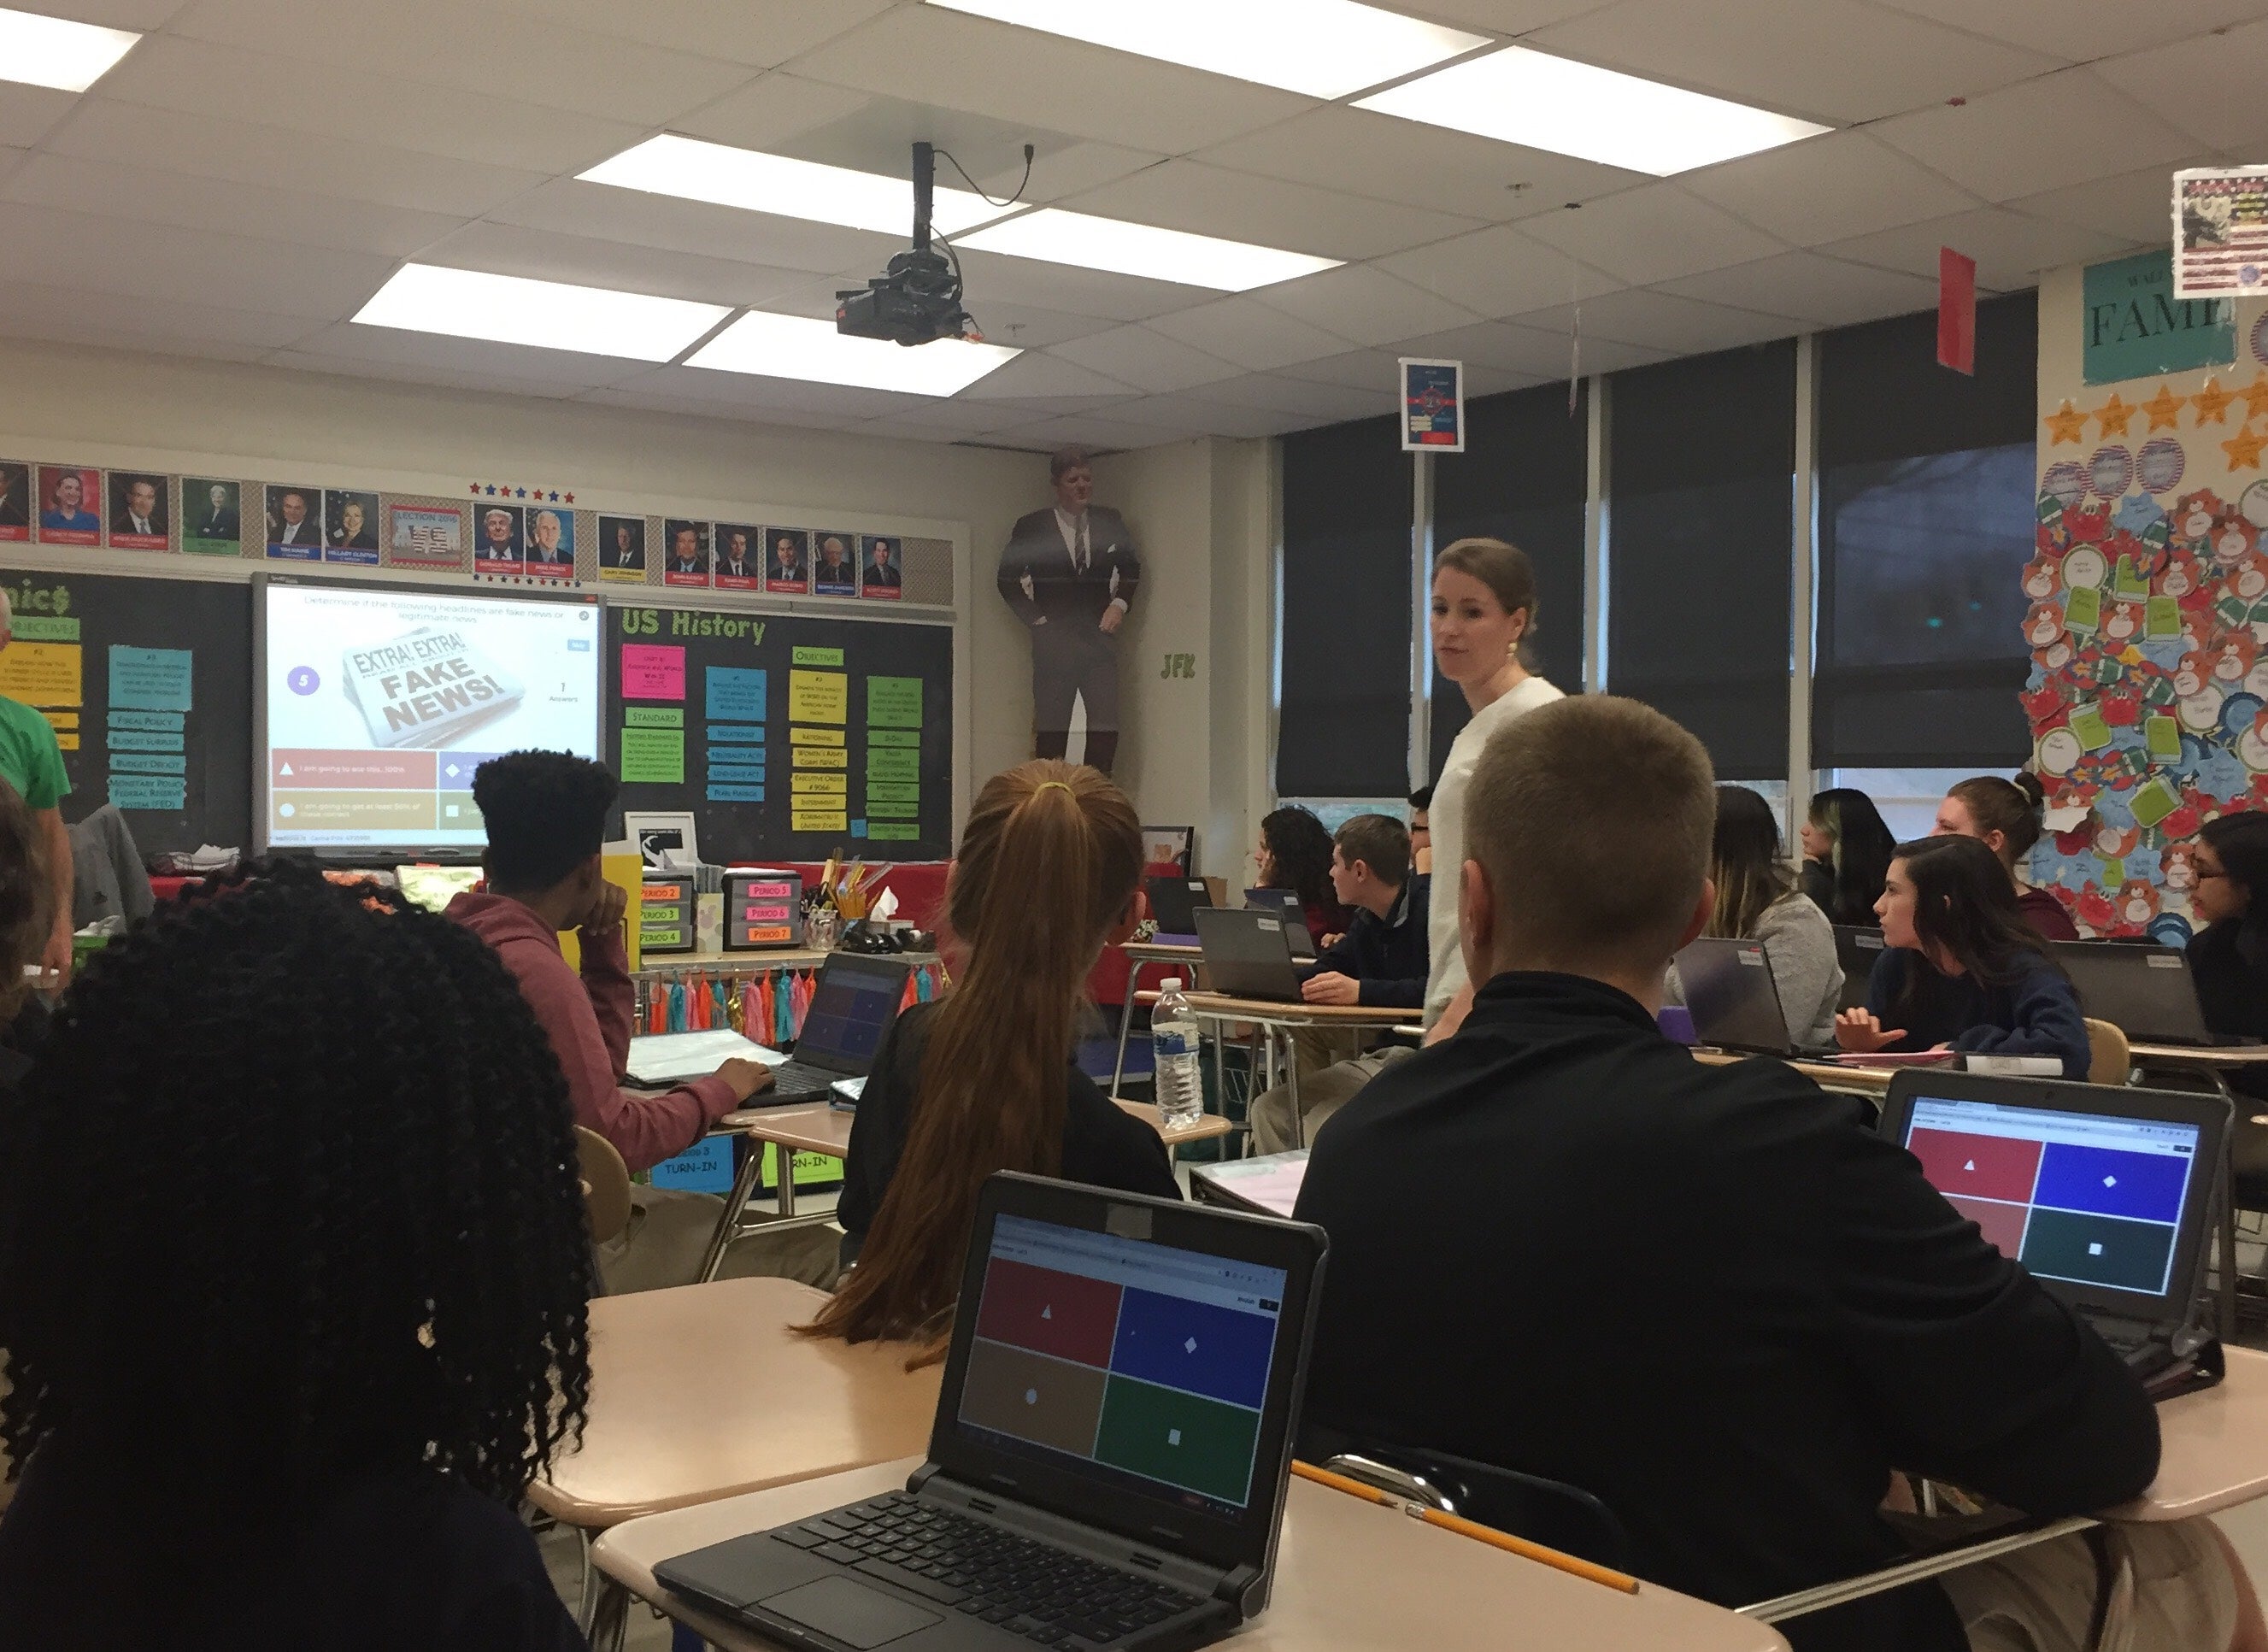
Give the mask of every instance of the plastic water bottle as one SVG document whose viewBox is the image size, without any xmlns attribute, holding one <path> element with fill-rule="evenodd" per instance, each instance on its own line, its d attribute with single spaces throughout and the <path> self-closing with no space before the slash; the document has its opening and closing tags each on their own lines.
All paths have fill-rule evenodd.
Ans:
<svg viewBox="0 0 2268 1652">
<path fill-rule="evenodd" d="M 1163 982 L 1160 995 L 1152 1007 L 1151 1023 L 1155 1094 L 1164 1125 L 1169 1129 L 1185 1128 L 1196 1124 L 1204 1115 L 1199 1028 L 1182 991 L 1182 978 L 1171 977 Z"/>
</svg>

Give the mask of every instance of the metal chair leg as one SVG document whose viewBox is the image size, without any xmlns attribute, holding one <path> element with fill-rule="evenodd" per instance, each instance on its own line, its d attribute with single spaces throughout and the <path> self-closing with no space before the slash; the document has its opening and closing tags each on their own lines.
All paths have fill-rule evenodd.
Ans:
<svg viewBox="0 0 2268 1652">
<path fill-rule="evenodd" d="M 731 1243 L 740 1235 L 745 1210 L 761 1169 L 763 1157 L 762 1144 L 749 1140 L 742 1164 L 737 1170 L 731 1191 L 696 1276 L 696 1283 L 710 1283 L 715 1279 Z"/>
</svg>

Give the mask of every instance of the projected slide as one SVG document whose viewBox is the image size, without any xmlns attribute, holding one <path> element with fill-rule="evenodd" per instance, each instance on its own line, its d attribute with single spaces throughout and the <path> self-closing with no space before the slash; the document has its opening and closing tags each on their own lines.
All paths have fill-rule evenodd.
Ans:
<svg viewBox="0 0 2268 1652">
<path fill-rule="evenodd" d="M 597 757 L 601 707 L 598 608 L 589 603 L 463 596 L 376 587 L 348 588 L 270 582 L 265 601 L 268 843 L 279 848 L 387 847 L 480 848 L 485 834 L 470 792 L 473 771 L 490 756 L 530 747 Z"/>
</svg>

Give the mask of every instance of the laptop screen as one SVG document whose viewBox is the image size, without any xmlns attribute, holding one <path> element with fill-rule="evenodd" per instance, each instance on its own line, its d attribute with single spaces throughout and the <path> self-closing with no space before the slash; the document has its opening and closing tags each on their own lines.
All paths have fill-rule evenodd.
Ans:
<svg viewBox="0 0 2268 1652">
<path fill-rule="evenodd" d="M 956 1418 L 961 1430 L 983 1444 L 1042 1458 L 1079 1474 L 1211 1515 L 1239 1515 L 1253 1503 L 1264 1399 L 1277 1360 L 1288 1272 L 1265 1265 L 1002 1213 L 994 1221 Z"/>
<path fill-rule="evenodd" d="M 836 955 L 828 959 L 815 988 L 794 1051 L 797 1059 L 838 1069 L 863 1071 L 869 1066 L 902 999 L 909 969 L 904 963 Z"/>
<path fill-rule="evenodd" d="M 1977 1100 L 1915 1096 L 1902 1142 L 1919 1161 L 1928 1180 L 2001 1251 L 2042 1279 L 2161 1297 L 2174 1291 L 2176 1243 L 2199 1157 L 2202 1132 L 2194 1125 L 2160 1119 L 2052 1110 Z"/>
</svg>

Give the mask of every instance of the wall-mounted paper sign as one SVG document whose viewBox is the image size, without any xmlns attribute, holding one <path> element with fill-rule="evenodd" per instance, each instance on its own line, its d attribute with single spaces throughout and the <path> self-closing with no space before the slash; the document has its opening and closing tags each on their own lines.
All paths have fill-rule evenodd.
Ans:
<svg viewBox="0 0 2268 1652">
<path fill-rule="evenodd" d="M 2177 170 L 2173 178 L 2174 296 L 2178 299 L 2253 296 L 2268 288 L 2268 166 Z"/>
<path fill-rule="evenodd" d="M 1462 361 L 1400 358 L 1403 448 L 1407 451 L 1462 453 L 1465 448 Z"/>
</svg>

